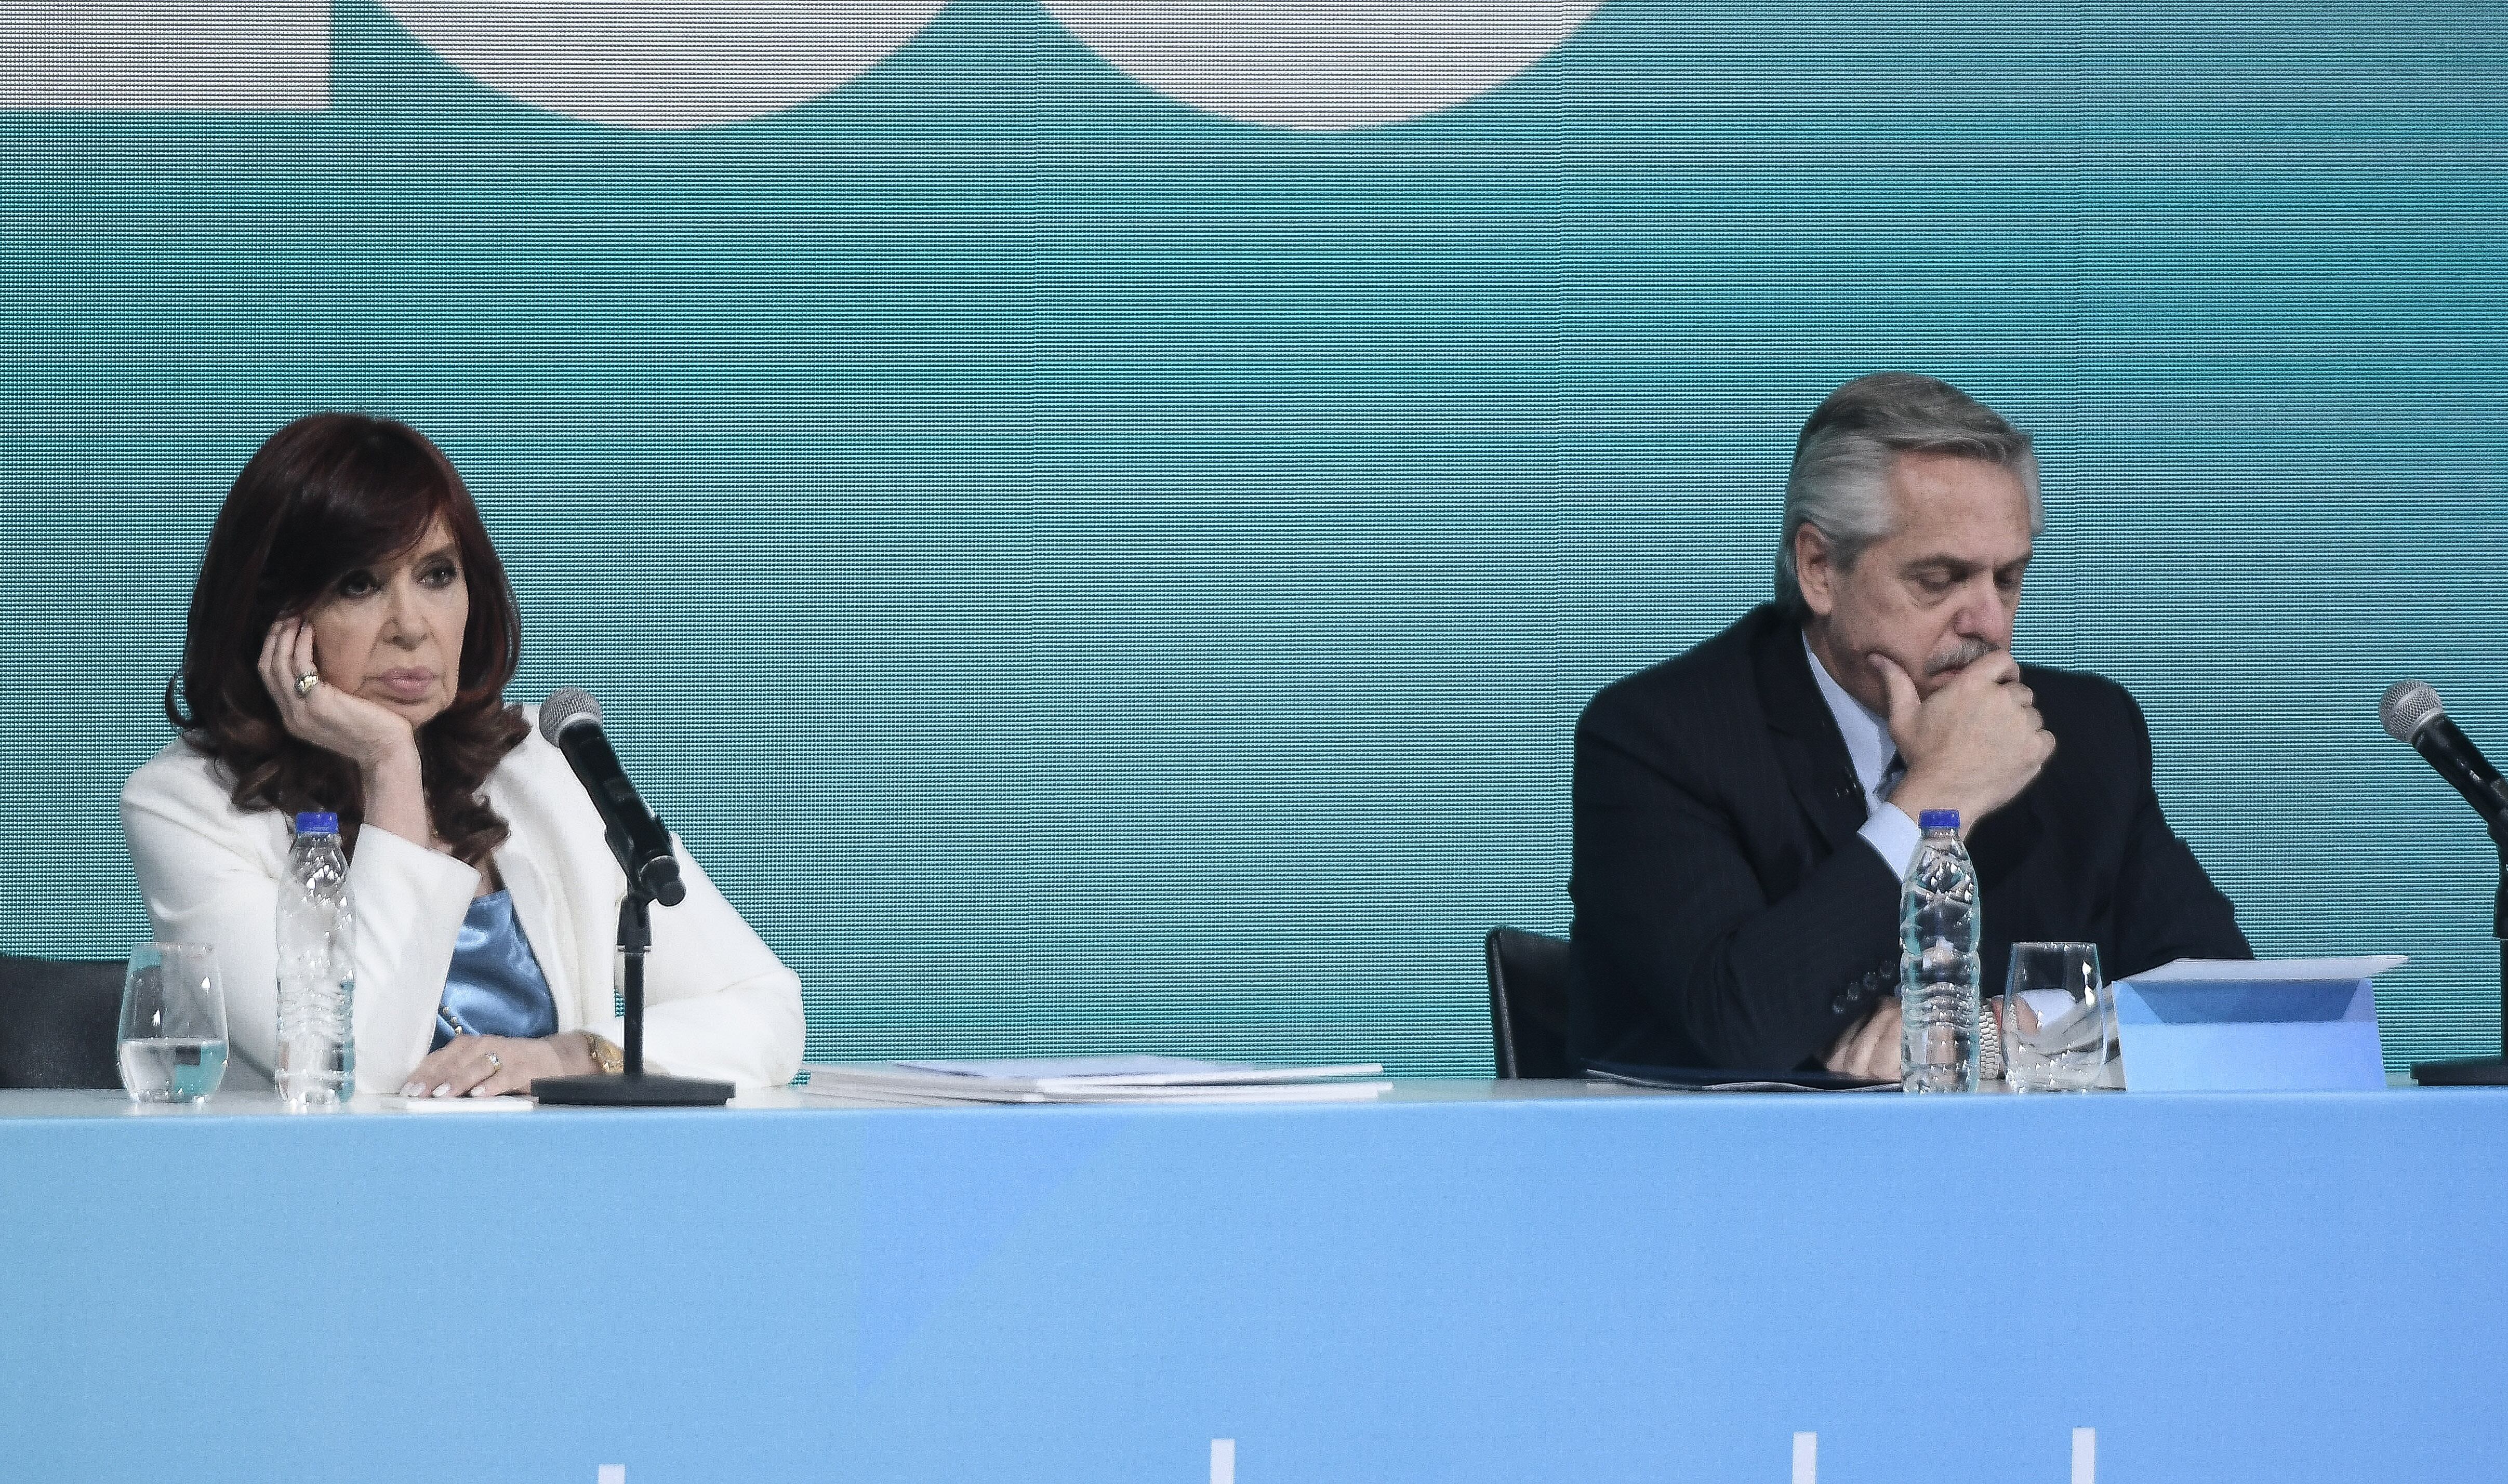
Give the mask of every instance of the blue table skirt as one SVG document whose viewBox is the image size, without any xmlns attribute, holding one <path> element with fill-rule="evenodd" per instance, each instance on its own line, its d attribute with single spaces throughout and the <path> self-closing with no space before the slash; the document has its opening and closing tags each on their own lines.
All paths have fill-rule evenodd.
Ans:
<svg viewBox="0 0 2508 1484">
<path fill-rule="evenodd" d="M 2347 1481 L 2496 1477 L 2508 1372 L 2508 1092 L 2397 1091 L 2342 1095 L 1913 1099 L 1866 1095 L 1409 1102 L 1371 1106 L 128 1117 L 113 1098 L 0 1104 L 0 1473 L 28 1480 L 594 1480 L 600 1464 L 625 1464 L 629 1484 L 783 1479 L 1204 1484 L 1214 1439 L 1234 1439 L 1236 1482 L 1789 1480 L 1795 1432 L 1817 1432 L 1818 1476 L 1838 1483 L 2070 1480 L 2074 1429 L 2095 1428 L 2097 1475 L 2115 1481 Z"/>
</svg>

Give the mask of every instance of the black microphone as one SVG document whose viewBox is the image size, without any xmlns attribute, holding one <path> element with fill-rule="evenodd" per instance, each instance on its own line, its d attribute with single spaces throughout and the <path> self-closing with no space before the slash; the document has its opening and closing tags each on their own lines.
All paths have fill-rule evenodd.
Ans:
<svg viewBox="0 0 2508 1484">
<path fill-rule="evenodd" d="M 2503 1046 L 2508 1046 L 2508 783 L 2445 713 L 2437 692 L 2419 680 L 2399 681 L 2385 692 L 2380 705 L 2380 719 L 2387 733 L 2416 749 L 2483 815 L 2500 851 L 2500 880 L 2494 899 L 2492 933 L 2500 940 L 2502 968 L 2501 995 Z M 2508 1057 L 2412 1064 L 2411 1075 L 2420 1085 L 2508 1085 Z"/>
<path fill-rule="evenodd" d="M 553 692 L 542 705 L 537 722 L 540 735 L 564 753 L 605 822 L 607 843 L 635 889 L 665 906 L 677 905 L 685 896 L 667 829 L 638 795 L 602 730 L 600 704 L 586 691 L 570 687 Z"/>
<path fill-rule="evenodd" d="M 2419 680 L 2403 680 L 2387 689 L 2380 704 L 2380 718 L 2385 730 L 2398 741 L 2414 747 L 2482 814 L 2494 833 L 2508 833 L 2508 783 L 2445 713 L 2442 701 L 2431 687 Z"/>
</svg>

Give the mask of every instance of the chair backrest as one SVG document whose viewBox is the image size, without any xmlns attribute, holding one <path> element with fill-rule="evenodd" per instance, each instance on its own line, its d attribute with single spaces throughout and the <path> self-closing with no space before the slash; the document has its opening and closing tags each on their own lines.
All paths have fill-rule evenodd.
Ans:
<svg viewBox="0 0 2508 1484">
<path fill-rule="evenodd" d="M 0 956 L 0 1088 L 119 1088 L 116 1043 L 125 968 L 124 962 L 58 960 Z"/>
<path fill-rule="evenodd" d="M 1489 931 L 1485 943 L 1496 1076 L 1503 1078 L 1570 1078 L 1582 1073 L 1569 1058 L 1567 1036 L 1570 945 L 1566 939 L 1501 925 Z"/>
</svg>

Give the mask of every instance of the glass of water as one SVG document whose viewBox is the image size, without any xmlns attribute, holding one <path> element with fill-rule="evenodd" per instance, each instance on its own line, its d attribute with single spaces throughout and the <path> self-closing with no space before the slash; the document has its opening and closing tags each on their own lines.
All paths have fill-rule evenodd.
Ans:
<svg viewBox="0 0 2508 1484">
<path fill-rule="evenodd" d="M 2103 978 L 2095 943 L 2030 942 L 2013 944 L 2000 1020 L 2006 1080 L 2013 1091 L 2085 1091 L 2097 1081 L 2113 1032 L 2113 1004 Z"/>
<path fill-rule="evenodd" d="M 118 1033 L 120 1075 L 129 1097 L 136 1102 L 198 1102 L 214 1094 L 223 1078 L 230 1047 L 222 987 L 213 949 L 203 945 L 149 943 L 133 951 L 129 960 Z"/>
</svg>

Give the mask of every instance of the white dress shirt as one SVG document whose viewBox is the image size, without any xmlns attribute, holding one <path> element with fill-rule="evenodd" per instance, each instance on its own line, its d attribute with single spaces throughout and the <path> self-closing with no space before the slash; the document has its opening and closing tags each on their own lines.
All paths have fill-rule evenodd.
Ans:
<svg viewBox="0 0 2508 1484">
<path fill-rule="evenodd" d="M 1885 720 L 1849 694 L 1831 675 L 1805 637 L 1804 647 L 1814 679 L 1836 721 L 1868 806 L 1867 821 L 1858 833 L 1874 849 L 1894 874 L 1903 881 L 1921 844 L 1922 832 L 1915 821 L 1887 799 L 1904 773 L 1891 767 L 1899 755 Z"/>
</svg>

